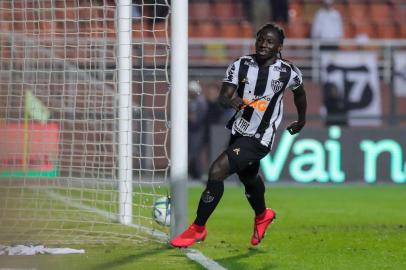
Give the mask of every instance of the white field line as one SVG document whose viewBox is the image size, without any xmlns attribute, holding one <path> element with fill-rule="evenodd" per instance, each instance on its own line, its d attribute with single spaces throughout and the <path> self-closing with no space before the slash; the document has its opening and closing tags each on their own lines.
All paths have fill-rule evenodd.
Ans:
<svg viewBox="0 0 406 270">
<path fill-rule="evenodd" d="M 76 208 L 95 213 L 109 220 L 113 221 L 117 221 L 118 219 L 117 214 L 113 214 L 103 210 L 94 207 L 88 206 L 72 200 L 71 198 L 67 197 L 46 189 L 42 189 L 46 194 L 54 199 L 55 199 L 64 203 L 66 203 Z M 134 228 L 139 229 L 152 236 L 161 240 L 167 240 L 168 238 L 167 234 L 163 232 L 157 230 L 153 230 L 149 228 L 140 225 L 134 224 L 129 224 L 125 226 L 128 226 Z"/>
<path fill-rule="evenodd" d="M 49 196 L 54 199 L 70 205 L 79 209 L 95 213 L 107 219 L 114 221 L 118 220 L 117 214 L 113 214 L 103 210 L 93 207 L 88 206 L 74 201 L 70 198 L 46 189 L 40 189 L 43 191 Z M 187 248 L 185 251 L 186 256 L 190 259 L 198 263 L 208 270 L 228 270 L 213 260 L 207 257 L 199 251 L 194 249 Z M 154 230 L 140 225 L 134 224 L 130 224 L 125 226 L 127 226 L 139 229 L 152 236 L 161 240 L 168 241 L 168 235 L 160 231 Z"/>
<path fill-rule="evenodd" d="M 0 270 L 36 270 L 36 268 L 0 268 Z"/>
<path fill-rule="evenodd" d="M 208 270 L 228 270 L 213 260 L 207 257 L 199 251 L 197 250 L 188 248 L 185 253 L 188 258 L 198 263 Z"/>
</svg>

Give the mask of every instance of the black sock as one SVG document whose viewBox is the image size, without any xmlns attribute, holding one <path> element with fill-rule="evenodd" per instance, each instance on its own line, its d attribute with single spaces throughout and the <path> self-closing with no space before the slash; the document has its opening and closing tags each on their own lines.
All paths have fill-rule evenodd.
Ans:
<svg viewBox="0 0 406 270">
<path fill-rule="evenodd" d="M 261 177 L 259 176 L 258 175 L 254 181 L 249 181 L 243 182 L 245 186 L 245 193 L 248 201 L 255 212 L 256 215 L 262 214 L 265 210 L 266 209 L 265 198 L 264 193 L 265 195 L 265 186 L 263 181 Z"/>
<path fill-rule="evenodd" d="M 204 226 L 208 219 L 215 209 L 223 194 L 224 190 L 224 181 L 219 181 L 209 180 L 206 187 L 205 191 L 202 193 L 200 201 L 198 207 L 197 212 L 197 216 L 194 223 L 200 226 Z"/>
</svg>

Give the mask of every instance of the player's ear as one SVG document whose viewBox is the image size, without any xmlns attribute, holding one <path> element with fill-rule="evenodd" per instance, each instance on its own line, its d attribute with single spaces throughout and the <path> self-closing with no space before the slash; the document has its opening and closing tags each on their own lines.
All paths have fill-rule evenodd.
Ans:
<svg viewBox="0 0 406 270">
<path fill-rule="evenodd" d="M 283 46 L 281 43 L 278 48 L 278 53 L 281 53 L 281 51 L 283 47 Z"/>
</svg>

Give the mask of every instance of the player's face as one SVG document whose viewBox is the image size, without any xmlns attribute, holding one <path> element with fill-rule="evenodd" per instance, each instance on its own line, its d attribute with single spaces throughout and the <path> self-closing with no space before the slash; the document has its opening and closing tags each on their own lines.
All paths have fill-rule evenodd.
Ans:
<svg viewBox="0 0 406 270">
<path fill-rule="evenodd" d="M 256 47 L 256 54 L 258 58 L 263 59 L 269 59 L 277 56 L 281 48 L 281 46 L 278 35 L 277 35 L 276 31 L 270 30 L 264 29 L 266 30 L 261 31 L 258 36 L 257 36 L 255 45 Z"/>
</svg>

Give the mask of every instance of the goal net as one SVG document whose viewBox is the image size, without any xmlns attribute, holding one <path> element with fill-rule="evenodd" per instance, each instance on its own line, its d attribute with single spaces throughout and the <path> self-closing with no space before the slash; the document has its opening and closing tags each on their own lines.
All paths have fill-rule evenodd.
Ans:
<svg viewBox="0 0 406 270">
<path fill-rule="evenodd" d="M 167 195 L 167 177 L 169 164 L 166 146 L 168 133 L 167 120 L 167 108 L 169 85 L 167 70 L 169 58 L 168 22 L 169 8 L 167 1 L 75 0 L 2 0 L 0 4 L 0 243 L 79 243 L 137 241 L 164 239 L 169 229 L 156 224 L 152 217 L 153 202 L 159 197 Z M 129 55 L 123 62 L 130 63 L 131 77 L 124 82 L 119 79 L 123 68 L 119 64 L 120 34 L 128 30 L 120 28 L 119 19 L 131 26 L 130 40 L 123 42 L 131 45 Z M 127 22 L 118 11 L 122 6 L 126 3 L 123 10 L 128 12 Z M 119 90 L 121 82 L 129 86 L 128 93 Z M 132 209 L 124 213 L 120 209 L 128 207 Z M 128 101 L 126 109 L 121 100 Z"/>
</svg>

